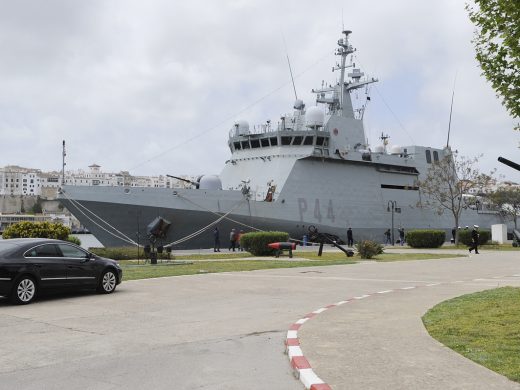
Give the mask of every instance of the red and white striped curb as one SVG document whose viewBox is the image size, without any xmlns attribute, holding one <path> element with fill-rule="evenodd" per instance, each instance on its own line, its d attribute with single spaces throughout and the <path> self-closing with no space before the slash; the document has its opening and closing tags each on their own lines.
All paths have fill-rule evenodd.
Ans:
<svg viewBox="0 0 520 390">
<path fill-rule="evenodd" d="M 450 282 L 439 282 L 431 283 L 420 286 L 408 286 L 395 289 L 385 290 L 353 297 L 324 307 L 316 310 L 306 315 L 290 326 L 285 342 L 287 355 L 294 372 L 295 377 L 302 382 L 306 389 L 315 390 L 332 390 L 331 387 L 315 374 L 310 364 L 303 354 L 298 337 L 298 331 L 303 324 L 314 317 L 324 312 L 329 309 L 351 302 L 378 295 L 382 295 L 398 291 L 403 291 L 415 289 L 421 287 L 431 287 L 438 286 L 442 284 L 459 283 L 465 282 L 463 279 Z M 483 281 L 487 279 L 496 279 L 506 277 L 520 277 L 520 273 L 508 276 L 495 276 L 491 278 L 483 278 L 471 279 L 471 281 Z"/>
<path fill-rule="evenodd" d="M 298 331 L 303 324 L 314 317 L 324 312 L 329 309 L 358 300 L 364 299 L 377 294 L 385 294 L 400 290 L 410 290 L 419 286 L 409 286 L 398 289 L 379 291 L 379 292 L 357 296 L 324 307 L 316 310 L 306 315 L 291 325 L 287 332 L 287 336 L 285 342 L 287 354 L 292 368 L 293 368 L 295 377 L 302 382 L 306 389 L 315 390 L 332 390 L 331 387 L 316 375 L 307 359 L 304 357 L 303 352 L 300 347 L 300 343 L 298 337 Z M 431 286 L 441 284 L 436 283 Z"/>
<path fill-rule="evenodd" d="M 403 291 L 415 289 L 421 287 L 431 287 L 438 286 L 442 284 L 459 283 L 466 282 L 462 280 L 448 282 L 442 282 L 431 283 L 420 286 L 408 286 L 395 289 L 385 290 L 353 297 L 324 307 L 316 310 L 306 315 L 290 326 L 285 342 L 287 355 L 294 372 L 295 377 L 303 383 L 306 389 L 315 390 L 332 390 L 331 387 L 315 374 L 310 364 L 303 354 L 298 337 L 298 331 L 304 323 L 327 310 L 347 303 L 378 295 L 382 295 L 398 291 Z M 483 279 L 473 279 L 470 281 L 482 281 L 488 279 L 495 279 L 509 276 L 495 276 L 495 277 Z M 520 277 L 520 274 L 514 274 L 509 277 Z"/>
</svg>

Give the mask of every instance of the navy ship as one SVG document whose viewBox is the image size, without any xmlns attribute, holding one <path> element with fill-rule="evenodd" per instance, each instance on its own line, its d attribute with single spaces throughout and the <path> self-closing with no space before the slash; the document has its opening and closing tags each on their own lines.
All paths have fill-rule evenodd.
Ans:
<svg viewBox="0 0 520 390">
<path fill-rule="evenodd" d="M 269 122 L 252 129 L 245 120 L 237 121 L 229 132 L 228 144 L 231 154 L 220 175 L 207 175 L 192 183 L 191 188 L 154 188 L 117 186 L 111 187 L 63 186 L 59 199 L 104 246 L 147 245 L 147 228 L 158 216 L 172 223 L 161 242 L 176 249 L 213 247 L 213 227 L 218 226 L 223 243 L 230 231 L 275 230 L 288 232 L 292 238 L 301 239 L 313 225 L 319 230 L 345 239 L 348 227 L 352 227 L 356 241 L 363 238 L 382 241 L 384 232 L 391 227 L 407 229 L 432 228 L 445 230 L 450 238 L 454 220 L 450 213 L 438 214 L 436 209 L 420 207 L 421 194 L 416 181 L 422 179 L 432 164 L 452 152 L 447 148 L 437 148 L 413 145 L 407 146 L 387 145 L 388 137 L 381 135 L 382 144 L 370 149 L 364 130 L 363 118 L 369 98 L 366 93 L 363 100 L 355 100 L 355 91 L 366 92 L 367 86 L 379 80 L 367 77 L 352 61 L 353 47 L 349 41 L 351 31 L 344 31 L 336 51 L 339 60 L 333 70 L 339 72 L 336 82 L 311 90 L 316 96 L 315 104 L 308 107 L 298 98 L 291 112 L 284 115 L 275 123 Z M 496 212 L 468 207 L 461 215 L 460 223 L 489 229 L 492 224 L 504 222 Z"/>
</svg>

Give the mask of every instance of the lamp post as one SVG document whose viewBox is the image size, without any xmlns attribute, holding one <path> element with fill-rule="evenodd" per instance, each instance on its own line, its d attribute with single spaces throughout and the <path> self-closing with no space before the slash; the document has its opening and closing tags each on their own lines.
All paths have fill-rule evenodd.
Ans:
<svg viewBox="0 0 520 390">
<path fill-rule="evenodd" d="M 399 213 L 401 212 L 401 208 L 397 206 L 397 202 L 394 200 L 390 200 L 387 204 L 387 212 L 391 212 L 391 238 L 392 246 L 396 245 L 395 244 L 394 235 L 394 211 L 395 213 Z"/>
</svg>

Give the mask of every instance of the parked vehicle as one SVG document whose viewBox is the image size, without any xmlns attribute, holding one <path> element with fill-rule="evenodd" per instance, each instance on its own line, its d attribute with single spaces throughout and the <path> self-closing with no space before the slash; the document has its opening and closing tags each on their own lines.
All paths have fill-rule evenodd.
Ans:
<svg viewBox="0 0 520 390">
<path fill-rule="evenodd" d="M 95 289 L 100 293 L 108 294 L 113 292 L 122 280 L 122 270 L 116 261 L 98 256 L 72 243 L 60 240 L 36 238 L 20 238 L 0 240 L 0 295 L 9 297 L 16 304 L 27 304 L 33 301 L 43 289 L 88 288 Z"/>
</svg>

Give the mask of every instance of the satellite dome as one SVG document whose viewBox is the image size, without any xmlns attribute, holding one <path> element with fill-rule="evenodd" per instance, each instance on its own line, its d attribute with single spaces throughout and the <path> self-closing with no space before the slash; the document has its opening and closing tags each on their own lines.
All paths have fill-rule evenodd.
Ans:
<svg viewBox="0 0 520 390">
<path fill-rule="evenodd" d="M 403 154 L 402 153 L 402 149 L 401 147 L 397 145 L 393 145 L 390 149 L 390 154 L 395 155 Z"/>
<path fill-rule="evenodd" d="M 245 120 L 238 120 L 235 124 L 236 132 L 236 136 L 240 135 L 249 134 L 250 133 L 249 128 L 249 123 Z"/>
<path fill-rule="evenodd" d="M 304 108 L 305 106 L 305 105 L 301 99 L 297 99 L 294 104 L 294 109 L 300 110 Z"/>
<path fill-rule="evenodd" d="M 324 123 L 324 113 L 319 107 L 315 106 L 308 108 L 305 115 L 305 120 L 306 126 L 311 128 L 322 127 Z"/>
<path fill-rule="evenodd" d="M 374 151 L 375 149 L 375 153 L 379 153 L 380 154 L 384 153 L 384 146 L 382 145 L 376 145 Z"/>
<path fill-rule="evenodd" d="M 200 178 L 199 183 L 199 189 L 206 190 L 221 190 L 222 188 L 222 183 L 220 179 L 217 175 L 205 175 Z"/>
</svg>

